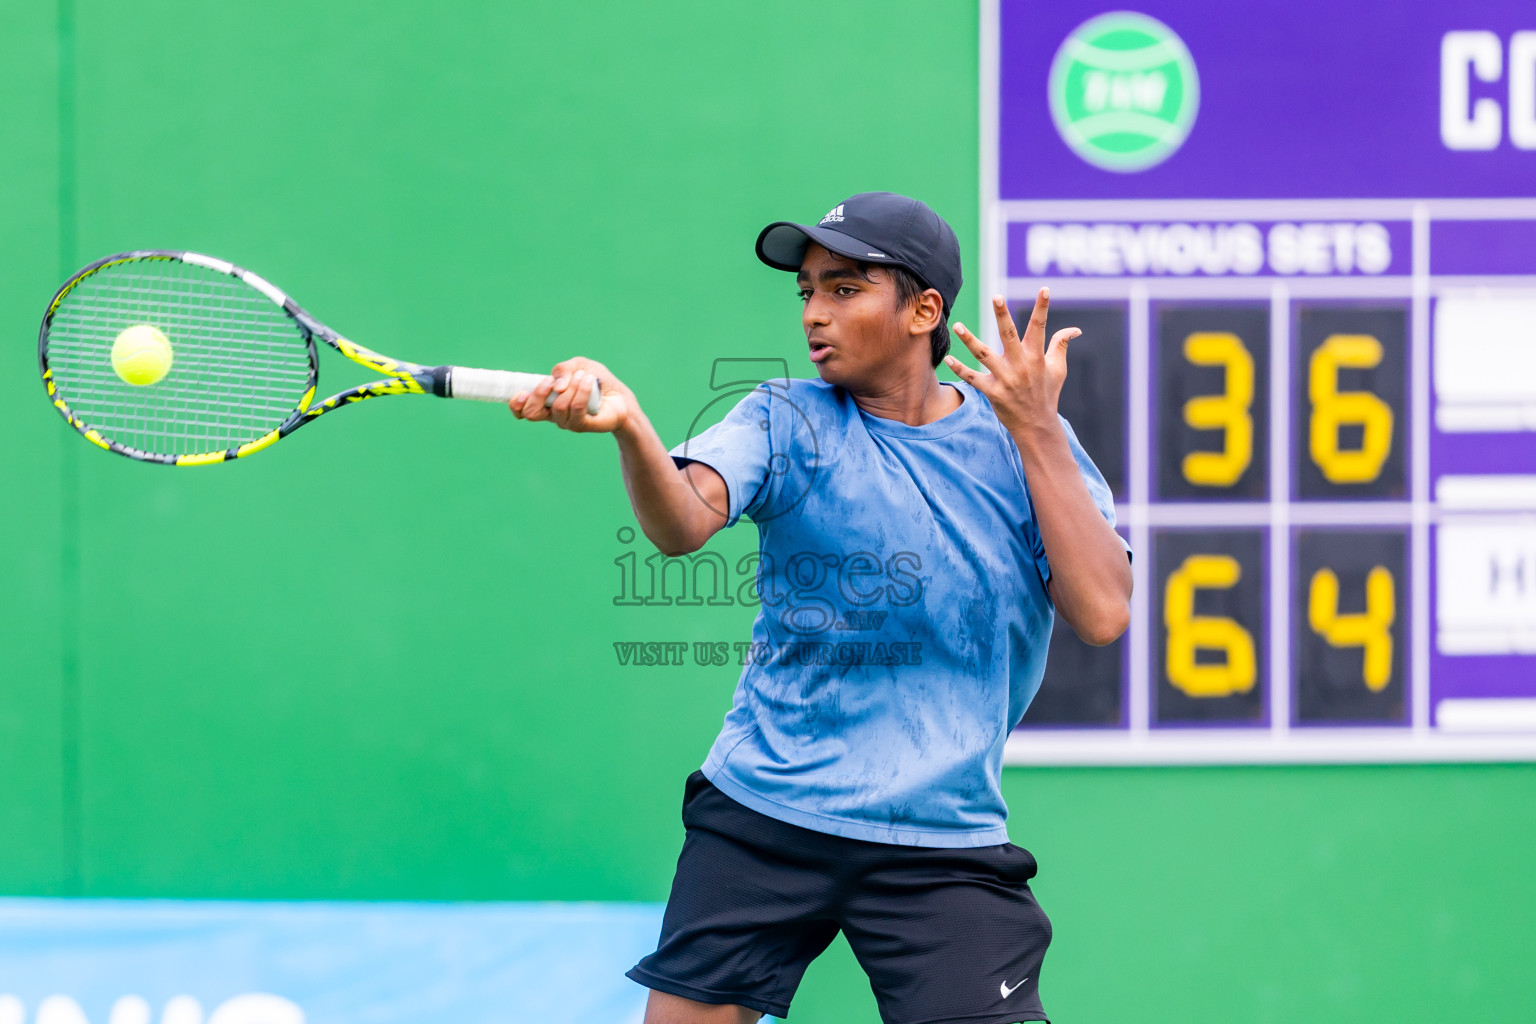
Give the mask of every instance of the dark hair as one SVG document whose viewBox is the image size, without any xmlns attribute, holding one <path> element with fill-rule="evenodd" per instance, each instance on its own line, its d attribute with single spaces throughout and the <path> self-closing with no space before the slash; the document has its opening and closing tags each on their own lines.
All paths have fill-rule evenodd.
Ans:
<svg viewBox="0 0 1536 1024">
<path fill-rule="evenodd" d="M 928 288 L 916 275 L 903 266 L 891 264 L 874 264 L 863 261 L 855 261 L 858 273 L 866 280 L 870 280 L 869 271 L 871 267 L 877 267 L 889 273 L 895 285 L 898 310 L 906 308 L 914 303 Z M 940 319 L 929 335 L 931 364 L 936 368 L 950 350 L 951 342 L 947 321 L 946 311 L 941 311 Z"/>
</svg>

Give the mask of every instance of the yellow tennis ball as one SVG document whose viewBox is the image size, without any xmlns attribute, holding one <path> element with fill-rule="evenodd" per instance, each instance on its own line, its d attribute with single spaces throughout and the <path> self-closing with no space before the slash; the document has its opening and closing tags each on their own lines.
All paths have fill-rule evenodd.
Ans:
<svg viewBox="0 0 1536 1024">
<path fill-rule="evenodd" d="M 155 384 L 166 376 L 172 364 L 173 350 L 164 333 L 151 324 L 138 324 L 126 328 L 118 334 L 112 347 L 111 358 L 113 369 L 122 380 L 132 385 L 143 386 Z"/>
</svg>

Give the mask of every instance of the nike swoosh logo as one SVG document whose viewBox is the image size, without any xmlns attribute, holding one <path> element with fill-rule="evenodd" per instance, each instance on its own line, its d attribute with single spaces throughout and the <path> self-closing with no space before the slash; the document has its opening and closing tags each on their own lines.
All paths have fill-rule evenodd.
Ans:
<svg viewBox="0 0 1536 1024">
<path fill-rule="evenodd" d="M 1013 992 L 1030 979 L 1027 977 L 1012 987 L 1007 986 L 1006 981 L 1000 982 L 1000 992 L 1003 999 L 1009 998 Z"/>
</svg>

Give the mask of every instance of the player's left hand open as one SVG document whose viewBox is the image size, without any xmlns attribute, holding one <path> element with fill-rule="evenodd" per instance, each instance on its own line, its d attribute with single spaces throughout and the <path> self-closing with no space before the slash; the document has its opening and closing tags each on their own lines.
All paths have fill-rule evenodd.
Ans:
<svg viewBox="0 0 1536 1024">
<path fill-rule="evenodd" d="M 960 323 L 953 328 L 986 372 L 971 369 L 949 354 L 944 359 L 953 372 L 987 397 L 1002 424 L 1011 431 L 1021 429 L 1056 428 L 1058 399 L 1067 373 L 1066 355 L 1069 342 L 1081 334 L 1078 328 L 1063 328 L 1054 334 L 1047 348 L 1044 343 L 1049 297 L 1049 288 L 1040 288 L 1024 337 L 1020 339 L 1004 297 L 994 296 L 993 305 L 1001 341 L 1001 351 L 987 346 Z"/>
</svg>

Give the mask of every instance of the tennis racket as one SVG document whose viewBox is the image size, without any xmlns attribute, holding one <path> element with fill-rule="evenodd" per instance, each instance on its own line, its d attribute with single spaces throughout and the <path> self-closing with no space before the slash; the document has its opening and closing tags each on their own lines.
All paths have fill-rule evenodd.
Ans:
<svg viewBox="0 0 1536 1024">
<path fill-rule="evenodd" d="M 193 252 L 144 250 L 111 255 L 79 270 L 59 290 L 49 305 L 39 333 L 39 365 L 49 398 L 70 425 L 97 446 L 139 461 L 180 466 L 208 465 L 241 458 L 264 449 L 334 409 L 381 396 L 419 394 L 502 403 L 546 380 L 548 375 L 444 365 L 430 367 L 391 359 L 339 336 L 266 280 L 229 262 Z M 319 370 L 316 338 L 355 362 L 385 376 L 315 402 Z M 595 383 L 586 409 L 595 415 L 603 399 Z M 125 343 L 139 350 L 124 357 Z"/>
</svg>

